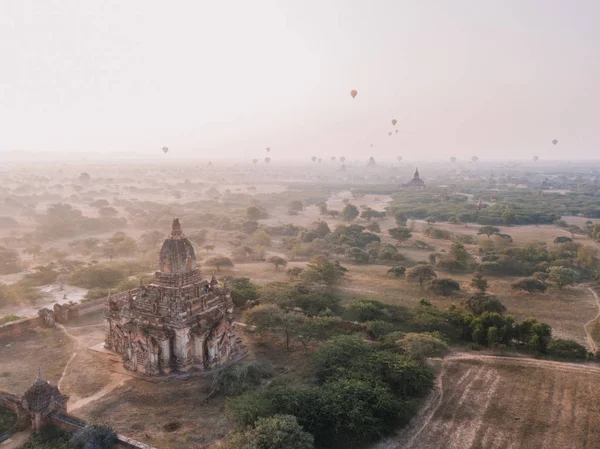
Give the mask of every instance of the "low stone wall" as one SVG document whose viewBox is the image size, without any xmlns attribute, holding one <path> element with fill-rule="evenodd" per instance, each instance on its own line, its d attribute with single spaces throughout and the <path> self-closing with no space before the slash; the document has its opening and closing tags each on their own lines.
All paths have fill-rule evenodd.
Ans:
<svg viewBox="0 0 600 449">
<path fill-rule="evenodd" d="M 86 426 L 86 422 L 67 414 L 54 414 L 49 416 L 52 424 L 70 433 L 73 433 Z M 118 449 L 156 449 L 138 441 L 132 439 L 118 433 L 117 438 L 117 442 L 115 447 Z"/>
<path fill-rule="evenodd" d="M 17 337 L 27 332 L 39 327 L 43 325 L 43 320 L 39 317 L 33 317 L 21 319 L 17 321 L 13 321 L 0 326 L 0 339 L 10 337 Z"/>
<path fill-rule="evenodd" d="M 94 313 L 104 309 L 106 305 L 106 298 L 100 298 L 95 300 L 87 301 L 77 304 L 69 306 L 59 306 L 55 305 L 54 312 L 56 321 L 62 324 L 67 324 L 70 319 Z M 0 326 L 0 339 L 13 337 L 17 337 L 36 328 L 44 326 L 44 319 L 39 316 L 35 317 L 30 317 L 10 322 Z"/>
<path fill-rule="evenodd" d="M 11 394 L 10 393 L 0 392 L 0 407 L 12 411 L 16 416 L 16 420 L 13 426 L 7 431 L 1 434 L 0 435 L 0 444 L 11 437 L 15 433 L 23 429 L 27 428 L 30 423 L 28 417 L 24 414 L 20 405 L 21 401 L 19 397 Z"/>
</svg>

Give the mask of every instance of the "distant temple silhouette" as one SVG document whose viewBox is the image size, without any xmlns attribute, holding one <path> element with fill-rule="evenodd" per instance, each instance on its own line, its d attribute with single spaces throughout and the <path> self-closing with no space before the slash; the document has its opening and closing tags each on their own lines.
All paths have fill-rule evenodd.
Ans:
<svg viewBox="0 0 600 449">
<path fill-rule="evenodd" d="M 402 184 L 401 187 L 403 188 L 415 190 L 424 190 L 426 186 L 424 181 L 420 178 L 420 173 L 419 175 L 418 167 L 415 172 L 412 180 L 407 183 Z"/>
</svg>

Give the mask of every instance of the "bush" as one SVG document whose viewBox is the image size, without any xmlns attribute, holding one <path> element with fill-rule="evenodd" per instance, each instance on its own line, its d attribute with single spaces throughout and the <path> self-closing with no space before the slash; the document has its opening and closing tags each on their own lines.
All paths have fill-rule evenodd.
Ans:
<svg viewBox="0 0 600 449">
<path fill-rule="evenodd" d="M 258 295 L 258 290 L 256 286 L 251 282 L 249 278 L 234 278 L 227 281 L 229 282 L 230 288 L 231 297 L 233 302 L 237 307 L 241 307 L 245 305 L 248 301 L 253 301 L 257 299 Z"/>
<path fill-rule="evenodd" d="M 464 303 L 465 307 L 472 313 L 475 315 L 480 315 L 487 312 L 502 314 L 506 312 L 506 307 L 495 295 L 488 295 L 482 292 L 479 292 L 467 299 Z"/>
<path fill-rule="evenodd" d="M 314 448 L 314 437 L 309 433 L 304 431 L 302 427 L 298 424 L 296 417 L 292 415 L 275 415 L 269 418 L 259 418 L 256 422 L 253 428 L 249 428 L 242 431 L 236 432 L 230 436 L 225 444 L 224 449 L 310 449 Z"/>
<path fill-rule="evenodd" d="M 110 449 L 114 448 L 117 440 L 117 434 L 112 426 L 103 424 L 87 424 L 84 428 L 77 431 L 72 437 L 71 442 L 75 448 L 88 449 Z"/>
<path fill-rule="evenodd" d="M 387 273 L 390 274 L 394 275 L 396 277 L 401 277 L 405 275 L 406 269 L 406 268 L 402 266 L 398 266 L 390 269 L 389 269 Z"/>
<path fill-rule="evenodd" d="M 219 371 L 213 376 L 212 385 L 212 390 L 209 397 L 215 394 L 223 394 L 227 396 L 239 395 L 259 385 L 263 379 L 270 378 L 274 375 L 273 367 L 259 363 L 250 363 L 248 364 L 239 364 L 231 365 Z"/>
<path fill-rule="evenodd" d="M 91 289 L 96 288 L 111 288 L 116 286 L 120 282 L 126 279 L 129 276 L 122 270 L 104 265 L 93 265 L 80 269 L 74 272 L 70 279 L 71 284 L 79 287 Z"/>
<path fill-rule="evenodd" d="M 368 335 L 372 338 L 378 340 L 385 336 L 393 331 L 394 327 L 392 324 L 381 320 L 376 320 L 372 321 L 368 321 L 364 322 L 366 329 Z"/>
<path fill-rule="evenodd" d="M 543 293 L 547 290 L 547 286 L 543 281 L 533 278 L 523 278 L 511 284 L 511 287 L 516 290 L 521 290 L 526 291 L 531 294 L 535 292 L 539 292 Z"/>
<path fill-rule="evenodd" d="M 442 279 L 433 279 L 429 285 L 429 289 L 433 292 L 445 296 L 450 296 L 452 293 L 460 291 L 460 284 L 456 281 L 447 277 Z"/>
<path fill-rule="evenodd" d="M 547 349 L 549 354 L 554 357 L 565 359 L 578 359 L 582 360 L 587 358 L 588 354 L 587 349 L 580 344 L 572 340 L 553 338 L 549 343 Z"/>
<path fill-rule="evenodd" d="M 425 333 L 408 333 L 398 342 L 408 356 L 423 363 L 424 358 L 440 356 L 444 354 L 448 351 L 448 345 L 441 338 Z"/>
</svg>

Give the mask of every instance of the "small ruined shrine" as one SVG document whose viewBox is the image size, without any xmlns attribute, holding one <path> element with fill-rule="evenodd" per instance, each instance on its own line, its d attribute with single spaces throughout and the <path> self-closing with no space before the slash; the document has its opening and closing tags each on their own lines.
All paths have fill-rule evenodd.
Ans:
<svg viewBox="0 0 600 449">
<path fill-rule="evenodd" d="M 51 413 L 66 413 L 66 405 L 68 400 L 68 396 L 62 394 L 57 387 L 53 386 L 41 376 L 41 370 L 38 369 L 38 374 L 33 384 L 24 394 L 21 400 L 21 407 L 30 417 L 33 430 L 38 433 L 47 423 Z"/>
<path fill-rule="evenodd" d="M 154 280 L 149 286 L 141 283 L 138 288 L 108 297 L 106 314 L 107 326 L 105 348 L 121 355 L 126 369 L 147 375 L 165 375 L 172 371 L 183 371 L 191 369 L 208 370 L 225 364 L 235 358 L 238 348 L 231 323 L 233 305 L 227 286 L 220 287 L 214 275 L 210 281 L 202 279 L 201 272 L 197 267 L 194 248 L 183 232 L 179 220 L 174 218 L 171 233 L 164 242 L 159 257 L 159 271 L 155 273 Z"/>
<path fill-rule="evenodd" d="M 418 167 L 415 172 L 412 180 L 407 183 L 402 184 L 401 188 L 416 190 L 424 190 L 426 186 L 424 181 L 420 178 L 420 173 L 419 175 Z"/>
</svg>

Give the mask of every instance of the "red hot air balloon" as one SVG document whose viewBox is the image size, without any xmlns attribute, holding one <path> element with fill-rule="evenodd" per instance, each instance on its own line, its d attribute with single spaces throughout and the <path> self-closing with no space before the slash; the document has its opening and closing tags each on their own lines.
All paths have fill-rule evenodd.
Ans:
<svg viewBox="0 0 600 449">
<path fill-rule="evenodd" d="M 357 90 L 351 90 L 350 95 L 351 93 L 352 98 L 355 98 L 356 97 L 358 93 Z"/>
</svg>

